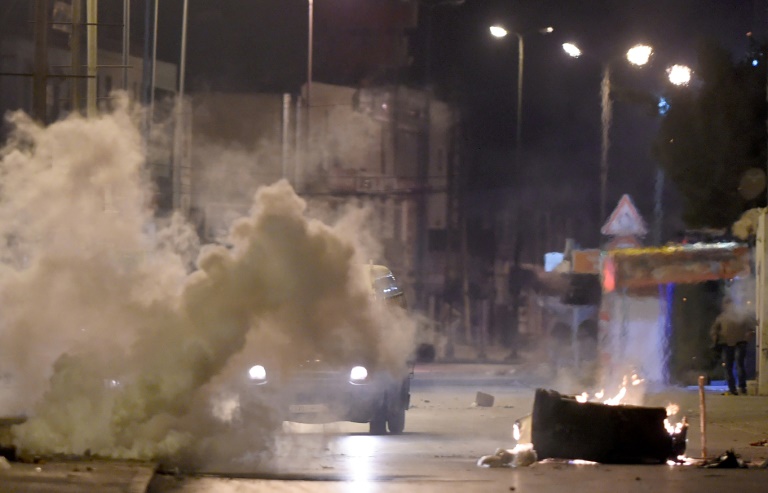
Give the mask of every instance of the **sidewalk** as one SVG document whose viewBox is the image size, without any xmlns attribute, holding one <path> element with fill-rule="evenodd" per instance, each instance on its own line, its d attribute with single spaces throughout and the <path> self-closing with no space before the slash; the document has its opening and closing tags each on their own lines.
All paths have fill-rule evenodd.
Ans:
<svg viewBox="0 0 768 493">
<path fill-rule="evenodd" d="M 151 463 L 116 461 L 59 461 L 34 464 L 15 462 L 9 464 L 0 459 L 0 490 L 4 493 L 46 493 L 67 492 L 90 493 L 145 493 L 156 469 L 156 465 Z"/>
</svg>

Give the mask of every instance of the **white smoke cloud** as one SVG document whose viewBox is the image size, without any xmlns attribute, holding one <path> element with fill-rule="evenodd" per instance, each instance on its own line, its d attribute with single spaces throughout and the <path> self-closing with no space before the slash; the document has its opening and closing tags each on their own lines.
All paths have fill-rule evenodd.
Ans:
<svg viewBox="0 0 768 493">
<path fill-rule="evenodd" d="M 235 373 L 251 345 L 263 351 L 296 355 L 321 353 L 330 361 L 345 362 L 362 355 L 379 366 L 399 371 L 409 354 L 414 325 L 408 318 L 372 302 L 359 266 L 378 250 L 373 236 L 362 234 L 365 215 L 358 207 L 331 225 L 309 217 L 306 204 L 285 181 L 257 190 L 250 214 L 233 222 L 225 245 L 199 245 L 190 227 L 177 217 L 165 229 L 155 232 L 141 138 L 128 103 L 123 100 L 114 112 L 95 119 L 72 117 L 43 129 L 21 113 L 9 117 L 15 131 L 0 153 L 0 298 L 0 361 L 15 377 L 18 390 L 11 406 L 31 411 L 27 423 L 14 428 L 15 443 L 22 453 L 77 454 L 89 453 L 111 457 L 200 461 L 200 457 L 269 452 L 274 422 L 265 408 L 263 420 L 249 423 L 247 445 L 242 432 L 214 416 L 210 398 L 221 394 L 217 386 Z M 189 275 L 186 266 L 199 249 L 195 270 Z"/>
</svg>

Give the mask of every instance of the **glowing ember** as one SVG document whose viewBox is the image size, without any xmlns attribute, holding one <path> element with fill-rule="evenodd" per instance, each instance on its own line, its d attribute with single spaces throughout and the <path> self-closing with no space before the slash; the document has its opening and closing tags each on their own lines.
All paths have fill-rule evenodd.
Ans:
<svg viewBox="0 0 768 493">
<path fill-rule="evenodd" d="M 576 465 L 597 465 L 600 463 L 586 460 L 576 459 L 574 460 L 569 461 L 569 464 Z"/>
</svg>

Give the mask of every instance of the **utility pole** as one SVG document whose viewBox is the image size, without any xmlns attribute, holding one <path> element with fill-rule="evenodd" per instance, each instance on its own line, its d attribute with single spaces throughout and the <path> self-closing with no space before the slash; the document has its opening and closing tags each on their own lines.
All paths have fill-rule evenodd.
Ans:
<svg viewBox="0 0 768 493">
<path fill-rule="evenodd" d="M 130 45 L 130 0 L 123 0 L 123 51 L 122 55 L 123 73 L 123 88 L 127 93 L 128 89 L 128 73 L 129 67 Z"/>
<path fill-rule="evenodd" d="M 86 113 L 89 118 L 94 118 L 97 114 L 97 94 L 98 82 L 97 78 L 98 48 L 98 28 L 97 30 L 98 14 L 97 8 L 98 4 L 98 0 L 87 0 L 87 76 L 87 96 Z"/>
<path fill-rule="evenodd" d="M 186 161 L 186 141 L 187 121 L 184 103 L 187 41 L 188 7 L 188 0 L 184 0 L 183 5 L 180 61 L 179 68 L 179 92 L 177 96 L 173 148 L 173 209 L 186 215 L 189 211 L 190 199 L 189 195 L 190 179 L 188 165 Z"/>
<path fill-rule="evenodd" d="M 760 209 L 756 234 L 754 255 L 755 263 L 755 313 L 757 321 L 756 334 L 756 369 L 757 395 L 768 395 L 768 348 L 766 344 L 768 340 L 768 291 L 768 275 L 766 262 L 768 258 L 768 181 L 766 187 L 766 207 Z M 765 83 L 765 98 L 768 103 L 768 72 Z M 765 166 L 768 173 L 768 159 Z"/>
<path fill-rule="evenodd" d="M 757 333 L 757 395 L 768 395 L 768 348 L 765 344 L 768 340 L 768 297 L 768 272 L 766 272 L 768 256 L 768 208 L 763 208 L 761 212 L 758 221 L 755 250 L 756 278 L 756 313 L 758 322 Z"/>
<path fill-rule="evenodd" d="M 757 352 L 756 356 L 757 364 L 757 395 L 768 395 L 768 298 L 768 275 L 766 271 L 768 256 L 768 182 L 766 179 L 766 207 L 760 211 L 756 236 L 755 252 L 756 280 L 756 317 L 758 322 L 756 340 Z M 768 104 L 768 71 L 766 77 L 766 101 Z M 768 159 L 765 166 L 768 177 Z"/>
<path fill-rule="evenodd" d="M 48 49 L 47 42 L 49 6 L 48 0 L 35 0 L 35 21 L 34 32 L 35 36 L 34 61 L 33 88 L 33 112 L 36 119 L 44 124 L 47 123 L 47 89 L 48 67 Z"/>
<path fill-rule="evenodd" d="M 455 247 L 464 231 L 461 225 L 461 170 L 459 164 L 459 151 L 460 133 L 458 129 L 458 123 L 454 123 L 452 130 L 452 136 L 447 164 L 447 189 L 446 232 L 446 261 L 444 267 L 444 285 L 449 286 L 458 281 L 460 277 L 458 263 L 463 261 Z M 450 311 L 446 320 L 447 325 L 445 358 L 450 359 L 454 357 L 455 330 Z M 458 122 L 458 117 L 453 120 Z M 460 274 L 463 275 L 463 268 Z"/>
<path fill-rule="evenodd" d="M 80 51 L 81 43 L 81 34 L 82 0 L 72 0 L 72 31 L 70 43 L 71 53 L 71 69 L 73 77 L 70 81 L 71 110 L 74 113 L 80 113 L 80 77 L 81 55 Z"/>
</svg>

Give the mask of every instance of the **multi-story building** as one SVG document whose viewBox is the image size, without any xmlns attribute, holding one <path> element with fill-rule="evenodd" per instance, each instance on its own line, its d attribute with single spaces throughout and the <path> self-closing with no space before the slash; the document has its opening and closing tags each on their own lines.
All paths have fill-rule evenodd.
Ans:
<svg viewBox="0 0 768 493">
<path fill-rule="evenodd" d="M 126 25 L 113 23 L 117 4 L 111 3 L 112 10 L 104 9 L 105 18 L 99 19 L 98 12 L 89 14 L 96 17 L 97 25 L 89 34 L 87 23 L 88 13 L 81 0 L 75 5 L 76 0 L 47 0 L 43 2 L 12 2 L 3 12 L 0 42 L 0 114 L 10 111 L 22 110 L 47 123 L 61 118 L 74 111 L 86 112 L 88 101 L 95 102 L 96 109 L 108 107 L 113 90 L 125 90 L 134 101 L 143 101 L 148 82 L 149 64 L 155 65 L 154 90 L 159 109 L 161 101 L 173 98 L 177 91 L 177 65 L 157 60 L 154 64 L 150 60 L 136 55 L 143 42 L 125 44 L 124 31 Z M 148 159 L 152 174 L 162 191 L 170 188 L 171 162 L 169 154 L 160 152 Z M 95 85 L 92 90 L 87 89 L 88 48 L 91 43 L 96 49 L 96 57 L 90 62 L 95 72 Z M 39 4 L 43 6 L 48 24 L 43 34 L 37 28 L 36 8 Z M 44 94 L 34 87 L 35 76 L 42 77 Z"/>
<path fill-rule="evenodd" d="M 410 63 L 409 35 L 416 26 L 419 2 L 398 0 L 315 0 L 314 80 L 310 99 L 305 85 L 300 94 L 192 94 L 186 106 L 189 110 L 180 146 L 153 146 L 150 139 L 148 164 L 158 186 L 158 210 L 182 209 L 198 222 L 205 240 L 216 239 L 232 218 L 248 210 L 255 186 L 287 178 L 306 199 L 338 205 L 352 197 L 371 205 L 386 260 L 407 285 L 414 303 L 423 308 L 443 293 L 449 247 L 459 243 L 451 240 L 450 224 L 455 225 L 456 184 L 458 115 L 455 108 L 434 98 L 430 92 L 407 87 L 396 78 Z M 40 94 L 35 92 L 32 75 L 39 72 L 40 37 L 35 29 L 35 5 L 47 5 L 48 26 L 44 48 L 46 121 L 53 121 L 76 109 L 84 111 L 87 95 L 105 104 L 112 90 L 125 88 L 135 101 L 145 101 L 149 58 L 136 56 L 147 40 L 138 39 L 126 47 L 118 12 L 110 12 L 109 26 L 97 29 L 96 91 L 89 94 L 85 81 L 88 40 L 85 8 L 73 18 L 73 8 L 86 3 L 78 0 L 46 0 L 42 2 L 18 2 L 5 13 L 1 43 L 0 111 L 21 109 L 33 113 Z M 156 122 L 170 116 L 177 85 L 177 66 L 157 61 L 154 82 Z M 183 153 L 190 163 L 179 166 L 172 153 Z M 177 141 L 178 136 L 165 135 L 165 141 Z M 225 153 L 212 157 L 212 148 Z M 168 125 L 158 125 L 158 129 L 174 129 Z"/>
<path fill-rule="evenodd" d="M 306 109 L 296 97 L 273 94 L 203 94 L 193 97 L 193 209 L 202 215 L 201 229 L 210 241 L 223 234 L 230 220 L 247 211 L 256 187 L 285 178 L 310 202 L 333 208 L 354 199 L 371 207 L 373 228 L 384 248 L 384 260 L 404 280 L 413 300 L 422 303 L 442 294 L 447 254 L 449 179 L 457 158 L 455 133 L 458 123 L 457 111 L 446 103 L 433 100 L 428 93 L 400 86 L 360 89 L 316 83 L 313 93 L 309 122 L 305 122 Z"/>
</svg>

